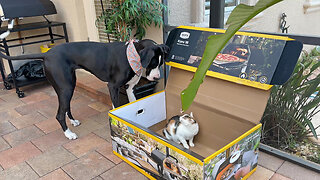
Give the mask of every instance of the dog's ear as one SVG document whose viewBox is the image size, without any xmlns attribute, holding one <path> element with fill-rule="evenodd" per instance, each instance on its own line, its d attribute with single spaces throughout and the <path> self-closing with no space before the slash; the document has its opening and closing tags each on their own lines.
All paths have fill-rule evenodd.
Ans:
<svg viewBox="0 0 320 180">
<path fill-rule="evenodd" d="M 149 64 L 151 60 L 155 55 L 155 52 L 153 48 L 149 47 L 147 47 L 140 51 L 141 64 L 143 68 L 146 68 Z"/>
<path fill-rule="evenodd" d="M 167 45 L 163 44 L 157 46 L 160 48 L 161 52 L 162 56 L 163 54 L 163 59 L 166 61 L 168 61 L 167 57 L 168 57 L 170 49 Z"/>
</svg>

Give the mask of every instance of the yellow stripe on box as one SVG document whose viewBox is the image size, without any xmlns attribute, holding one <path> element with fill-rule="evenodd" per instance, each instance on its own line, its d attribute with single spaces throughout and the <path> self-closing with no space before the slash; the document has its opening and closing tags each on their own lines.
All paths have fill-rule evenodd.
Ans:
<svg viewBox="0 0 320 180">
<path fill-rule="evenodd" d="M 247 32 L 241 32 L 239 31 L 234 34 L 238 35 L 241 35 L 250 36 L 266 38 L 273 39 L 289 41 L 294 40 L 294 39 L 284 36 L 280 36 L 264 34 L 255 33 Z M 224 33 L 225 33 L 226 30 L 222 29 L 206 28 L 199 27 L 187 26 L 180 26 L 176 28 L 180 28 L 194 30 L 198 30 L 211 32 Z"/>
<path fill-rule="evenodd" d="M 160 143 L 181 154 L 198 164 L 202 166 L 203 164 L 203 162 L 195 157 L 194 157 L 187 153 L 179 149 L 164 141 L 160 139 L 155 136 L 148 133 L 129 123 L 114 115 L 110 113 L 109 112 L 109 117 L 113 118 L 125 124 L 131 128 L 151 138 Z"/>
<path fill-rule="evenodd" d="M 243 79 L 236 77 L 228 75 L 215 72 L 211 71 L 207 71 L 206 75 L 217 78 L 233 82 L 244 85 L 257 88 L 264 90 L 269 90 L 272 86 L 273 85 L 259 83 L 259 82 L 247 80 L 248 79 Z M 182 69 L 193 72 L 196 72 L 197 68 L 195 67 L 190 66 L 173 62 L 167 62 L 166 64 L 173 67 L 177 68 Z"/>
<path fill-rule="evenodd" d="M 214 153 L 208 157 L 204 159 L 204 162 L 207 163 L 212 159 L 221 153 L 225 151 L 241 140 L 246 137 L 250 134 L 257 130 L 257 129 L 261 128 L 262 124 L 260 123 L 254 127 L 236 139 L 230 143 Z"/>
<path fill-rule="evenodd" d="M 256 171 L 257 167 L 255 168 L 249 172 L 246 176 L 245 176 L 240 180 L 245 180 L 250 176 Z"/>
<path fill-rule="evenodd" d="M 128 160 L 124 157 L 117 153 L 118 152 L 113 151 L 114 154 L 127 163 L 137 170 L 141 173 L 147 177 L 152 180 L 156 180 L 156 179 L 147 173 L 142 169 L 137 166 Z"/>
</svg>

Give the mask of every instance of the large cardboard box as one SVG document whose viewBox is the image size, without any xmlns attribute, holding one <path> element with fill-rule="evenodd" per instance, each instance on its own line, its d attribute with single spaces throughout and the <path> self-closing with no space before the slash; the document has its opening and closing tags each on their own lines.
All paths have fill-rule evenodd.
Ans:
<svg viewBox="0 0 320 180">
<path fill-rule="evenodd" d="M 193 113 L 199 125 L 200 131 L 194 140 L 195 146 L 187 149 L 181 145 L 167 139 L 163 136 L 162 131 L 168 119 L 175 115 L 180 114 L 181 107 L 180 92 L 187 87 L 201 59 L 207 39 L 210 35 L 223 33 L 223 30 L 188 27 L 179 27 L 170 33 L 167 43 L 171 48 L 169 57 L 171 69 L 165 91 L 160 92 L 113 110 L 109 112 L 113 152 L 122 159 L 151 179 L 246 179 L 256 170 L 258 157 L 258 150 L 261 134 L 261 127 L 260 120 L 263 114 L 273 84 L 282 84 L 288 79 L 292 72 L 300 53 L 302 44 L 286 37 L 240 32 L 236 34 L 218 56 L 210 68 L 204 81 L 200 88 L 194 101 L 188 111 Z"/>
</svg>

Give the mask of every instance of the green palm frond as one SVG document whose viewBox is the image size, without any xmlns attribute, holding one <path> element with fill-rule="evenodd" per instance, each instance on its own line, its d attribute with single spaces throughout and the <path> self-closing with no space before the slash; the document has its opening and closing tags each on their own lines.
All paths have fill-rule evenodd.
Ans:
<svg viewBox="0 0 320 180">
<path fill-rule="evenodd" d="M 226 23 L 230 25 L 224 34 L 210 36 L 208 41 L 204 52 L 202 58 L 202 60 L 192 80 L 186 89 L 184 89 L 181 93 L 182 110 L 185 111 L 189 108 L 193 101 L 196 95 L 199 88 L 205 77 L 207 71 L 213 62 L 213 61 L 218 54 L 227 43 L 240 28 L 255 16 L 264 10 L 273 5 L 283 0 L 259 0 L 255 6 L 250 6 L 242 4 L 239 5 L 232 11 Z"/>
</svg>

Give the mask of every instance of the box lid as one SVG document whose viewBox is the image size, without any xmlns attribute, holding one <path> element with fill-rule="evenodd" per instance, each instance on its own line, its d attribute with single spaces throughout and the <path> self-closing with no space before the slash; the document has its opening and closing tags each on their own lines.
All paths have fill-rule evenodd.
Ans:
<svg viewBox="0 0 320 180">
<path fill-rule="evenodd" d="M 214 61 L 212 65 L 207 72 L 207 76 L 201 85 L 194 101 L 190 108 L 191 112 L 194 106 L 202 106 L 243 120 L 258 124 L 263 114 L 270 93 L 269 91 L 273 84 L 282 84 L 287 81 L 291 74 L 300 55 L 302 44 L 287 37 L 243 32 L 238 32 L 223 49 Z M 207 40 L 209 36 L 225 32 L 224 30 L 216 29 L 189 27 L 183 26 L 177 28 L 170 33 L 166 44 L 171 48 L 168 65 L 172 66 L 168 80 L 166 92 L 180 96 L 181 91 L 187 87 L 191 80 L 195 71 L 201 61 L 201 57 L 204 51 Z"/>
</svg>

